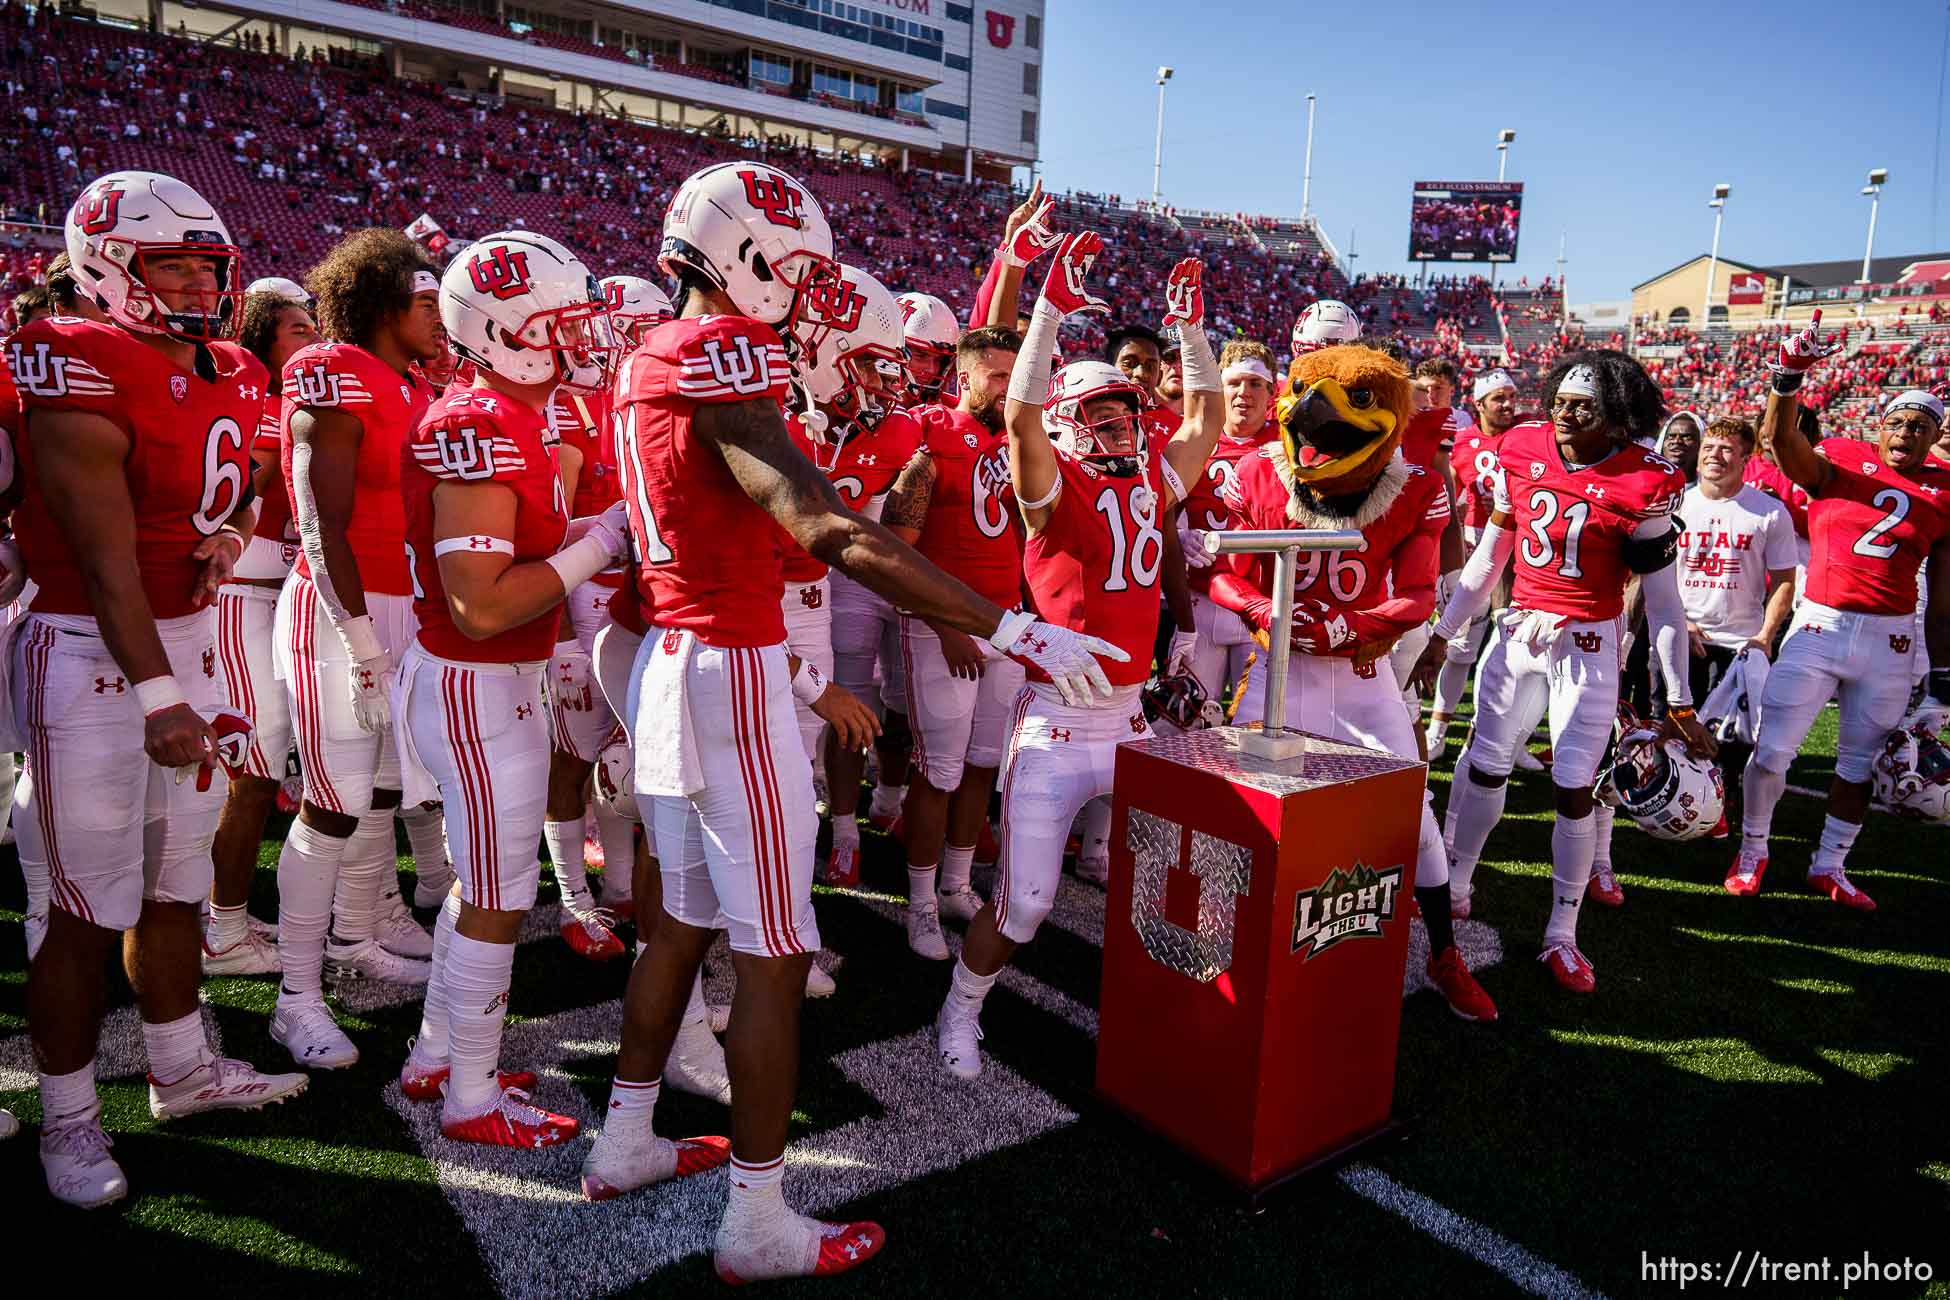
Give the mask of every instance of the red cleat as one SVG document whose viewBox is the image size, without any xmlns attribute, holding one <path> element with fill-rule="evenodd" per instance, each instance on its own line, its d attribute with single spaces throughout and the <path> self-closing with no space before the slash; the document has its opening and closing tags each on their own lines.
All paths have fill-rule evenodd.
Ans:
<svg viewBox="0 0 1950 1300">
<path fill-rule="evenodd" d="M 831 851 L 825 871 L 825 883 L 832 887 L 850 889 L 857 888 L 860 882 L 860 850 L 857 841 L 849 848 L 836 844 Z"/>
<path fill-rule="evenodd" d="M 863 1221 L 848 1223 L 817 1223 L 821 1238 L 816 1260 L 809 1272 L 768 1273 L 763 1276 L 743 1277 L 736 1272 L 721 1250 L 713 1261 L 721 1281 L 733 1286 L 743 1285 L 749 1280 L 764 1280 L 768 1277 L 795 1276 L 830 1276 L 848 1271 L 870 1260 L 880 1252 L 886 1241 L 886 1231 L 877 1223 Z"/>
<path fill-rule="evenodd" d="M 633 923 L 635 916 L 635 898 L 622 898 L 618 899 L 605 897 L 600 905 L 612 914 L 617 921 L 623 923 Z"/>
<path fill-rule="evenodd" d="M 1877 911 L 1877 905 L 1867 894 L 1854 887 L 1843 872 L 1838 870 L 1833 872 L 1810 872 L 1806 878 L 1810 888 L 1827 896 L 1830 900 L 1852 909 L 1868 912 Z"/>
<path fill-rule="evenodd" d="M 1765 856 L 1751 854 L 1743 849 L 1736 857 L 1723 882 L 1726 892 L 1738 896 L 1753 896 L 1759 892 L 1769 859 Z"/>
<path fill-rule="evenodd" d="M 400 1075 L 401 1093 L 410 1100 L 423 1102 L 442 1100 L 444 1086 L 450 1075 L 451 1066 L 443 1066 L 433 1070 L 415 1070 L 410 1059 Z M 497 1074 L 498 1083 L 504 1090 L 512 1088 L 524 1091 L 532 1090 L 537 1084 L 538 1078 L 533 1072 L 522 1070 L 499 1070 Z"/>
<path fill-rule="evenodd" d="M 604 909 L 589 907 L 578 908 L 572 900 L 565 898 L 561 910 L 560 935 L 577 955 L 592 961 L 603 962 L 623 956 L 626 950 L 612 929 L 613 916 Z M 587 895 L 577 895 L 577 899 L 587 903 Z"/>
<path fill-rule="evenodd" d="M 1450 946 L 1438 957 L 1431 957 L 1427 967 L 1428 977 L 1446 1001 L 1454 1014 L 1463 1019 L 1473 1021 L 1494 1021 L 1497 1017 L 1497 1008 L 1469 970 L 1456 947 Z"/>
<path fill-rule="evenodd" d="M 900 813 L 886 814 L 870 812 L 867 819 L 870 826 L 878 831 L 898 836 L 896 829 L 900 820 Z"/>
<path fill-rule="evenodd" d="M 1730 831 L 1724 810 L 1716 824 L 1709 834 L 1709 839 L 1722 840 L 1728 838 Z"/>
<path fill-rule="evenodd" d="M 982 824 L 974 856 L 973 861 L 986 866 L 993 865 L 999 860 L 1000 848 L 992 824 L 985 818 Z"/>
<path fill-rule="evenodd" d="M 531 1103 L 527 1091 L 505 1088 L 493 1108 L 481 1115 L 457 1119 L 442 1114 L 441 1133 L 449 1139 L 491 1145 L 538 1149 L 576 1139 L 580 1131 L 579 1120 L 549 1112 Z"/>
<path fill-rule="evenodd" d="M 1587 887 L 1587 897 L 1607 907 L 1621 907 L 1625 897 L 1610 865 L 1594 866 Z"/>
<path fill-rule="evenodd" d="M 1595 990 L 1595 971 L 1589 962 L 1573 943 L 1556 943 L 1546 948 L 1539 959 L 1545 963 L 1560 986 L 1572 992 L 1589 993 Z"/>
</svg>

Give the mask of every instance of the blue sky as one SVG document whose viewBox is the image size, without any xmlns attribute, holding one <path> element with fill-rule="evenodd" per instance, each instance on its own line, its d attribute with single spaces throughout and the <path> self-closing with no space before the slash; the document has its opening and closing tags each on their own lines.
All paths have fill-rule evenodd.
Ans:
<svg viewBox="0 0 1950 1300">
<path fill-rule="evenodd" d="M 1494 179 L 1497 129 L 1516 129 L 1507 176 L 1527 184 L 1517 274 L 1550 275 L 1564 234 L 1571 300 L 1626 298 L 1631 285 L 1707 249 L 1712 239 L 1711 186 L 1731 183 L 1721 254 L 1762 264 L 1862 256 L 1870 202 L 1858 193 L 1871 166 L 1889 169 L 1875 238 L 1878 255 L 1950 249 L 1950 193 L 1940 192 L 1932 231 L 1932 171 L 1945 10 L 1943 3 L 1691 3 L 1318 6 L 1250 0 L 1181 3 L 1048 0 L 1042 136 L 1046 185 L 1145 198 L 1151 189 L 1158 64 L 1176 68 L 1167 91 L 1163 197 L 1181 206 L 1297 215 L 1305 146 L 1305 94 L 1318 94 L 1312 206 L 1343 253 L 1353 230 L 1359 271 L 1405 270 L 1409 192 L 1416 179 Z"/>
</svg>

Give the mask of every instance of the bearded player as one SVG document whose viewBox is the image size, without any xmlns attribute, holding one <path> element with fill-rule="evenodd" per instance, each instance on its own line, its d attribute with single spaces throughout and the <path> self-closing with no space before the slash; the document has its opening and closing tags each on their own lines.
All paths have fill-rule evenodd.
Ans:
<svg viewBox="0 0 1950 1300">
<path fill-rule="evenodd" d="M 1286 697 L 1299 708 L 1297 728 L 1412 759 L 1418 756 L 1413 724 L 1403 709 L 1388 655 L 1396 640 L 1425 626 L 1435 603 L 1439 554 L 1451 517 L 1447 486 L 1439 475 L 1409 459 L 1400 444 L 1410 423 L 1408 378 L 1397 362 L 1359 346 L 1317 350 L 1295 359 L 1274 442 L 1240 461 L 1226 491 L 1229 527 L 1241 529 L 1359 529 L 1365 543 L 1355 551 L 1306 554 L 1296 576 Z M 1497 1008 L 1471 975 L 1454 941 L 1449 906 L 1447 854 L 1425 789 L 1417 852 L 1414 890 L 1429 937 L 1428 977 L 1459 1017 L 1494 1021 Z M 1273 623 L 1274 557 L 1268 553 L 1223 556 L 1211 577 L 1211 599 L 1241 620 L 1263 646 Z M 1238 726 L 1264 720 L 1267 679 L 1262 657 L 1247 674 L 1232 719 Z"/>
<path fill-rule="evenodd" d="M 1010 382 L 1007 414 L 1012 483 L 1026 531 L 1025 576 L 1037 608 L 1063 627 L 1102 637 L 1123 648 L 1129 659 L 1110 666 L 1111 694 L 1102 702 L 1081 697 L 1034 666 L 1015 707 L 1003 800 L 1003 853 L 995 897 L 971 923 L 935 1028 L 943 1067 L 962 1079 L 980 1075 L 980 1013 L 987 994 L 1019 945 L 1031 939 L 1055 902 L 1066 831 L 1085 802 L 1110 793 L 1116 744 L 1150 734 L 1138 700 L 1157 623 L 1166 513 L 1203 471 L 1224 423 L 1218 369 L 1203 331 L 1202 264 L 1191 258 L 1176 264 L 1165 287 L 1166 325 L 1180 328 L 1187 410 L 1179 432 L 1166 444 L 1150 444 L 1141 436 L 1142 393 L 1120 370 L 1099 361 L 1079 362 L 1048 376 L 1059 324 L 1069 312 L 1107 310 L 1086 288 L 1087 275 L 1103 245 L 1093 232 L 1068 235 L 1052 264 Z"/>
<path fill-rule="evenodd" d="M 1807 327 L 1781 342 L 1761 432 L 1783 473 L 1813 497 L 1808 513 L 1811 545 L 1806 592 L 1764 686 L 1758 735 L 1743 780 L 1742 846 L 1724 884 L 1735 895 L 1757 894 L 1768 863 L 1771 816 L 1785 788 L 1787 768 L 1827 699 L 1839 696 L 1840 719 L 1835 768 L 1824 826 L 1806 878 L 1810 888 L 1849 908 L 1873 912 L 1876 903 L 1847 879 L 1844 863 L 1868 808 L 1873 760 L 1903 716 L 1909 698 L 1919 569 L 1927 559 L 1929 591 L 1925 614 L 1930 696 L 1950 706 L 1950 468 L 1928 454 L 1944 423 L 1944 406 L 1934 395 L 1912 389 L 1886 402 L 1874 443 L 1831 437 L 1814 447 L 1800 428 L 1797 394 L 1810 368 L 1841 346 L 1820 340 L 1818 311 Z"/>
<path fill-rule="evenodd" d="M 1515 749 L 1548 711 L 1554 755 L 1553 896 L 1541 957 L 1560 986 L 1578 993 L 1595 989 L 1595 971 L 1576 943 L 1577 918 L 1599 848 L 1593 786 L 1617 717 L 1620 672 L 1619 621 L 1629 577 L 1638 573 L 1656 651 L 1667 682 L 1668 729 L 1697 754 L 1710 757 L 1715 747 L 1691 708 L 1685 623 L 1674 562 L 1679 536 L 1672 513 L 1686 485 L 1678 469 L 1633 441 L 1657 429 L 1663 404 L 1658 388 L 1635 361 L 1620 352 L 1593 350 L 1567 355 L 1547 376 L 1543 396 L 1550 418 L 1507 431 L 1499 445 L 1497 494 L 1492 514 L 1414 672 L 1419 683 L 1430 680 L 1446 659 L 1448 642 L 1486 607 L 1501 571 L 1515 559 L 1513 602 L 1480 670 L 1475 735 L 1450 789 L 1456 808 L 1450 886 L 1454 913 L 1468 916 L 1471 879 L 1489 833 L 1500 820 Z"/>
<path fill-rule="evenodd" d="M 152 172 L 115 172 L 90 183 L 69 211 L 64 234 L 78 289 L 109 317 L 106 323 L 61 316 L 38 321 L 12 336 L 8 356 L 25 423 L 19 454 L 24 497 L 13 518 L 22 560 L 39 587 L 31 609 L 8 630 L 11 703 L 34 779 L 17 807 L 17 842 L 24 869 L 49 879 L 48 929 L 29 965 L 25 1004 L 42 1099 L 41 1159 L 52 1196 L 86 1208 L 122 1199 L 128 1186 L 101 1125 L 94 1070 L 109 958 L 119 945 L 135 995 L 149 1067 L 149 1113 L 160 1122 L 213 1109 L 258 1108 L 304 1091 L 306 1074 L 267 1075 L 211 1051 L 199 1006 L 199 908 L 212 887 L 211 845 L 224 797 L 218 767 L 235 768 L 249 739 L 248 722 L 226 711 L 211 606 L 253 528 L 249 449 L 269 375 L 252 355 L 228 340 L 241 298 L 240 255 L 215 210 L 186 184 Z"/>
<path fill-rule="evenodd" d="M 737 985 L 725 1043 L 732 1084 L 732 1154 L 729 1197 L 714 1249 L 717 1272 L 730 1281 L 843 1272 L 877 1253 L 886 1238 L 877 1224 L 822 1224 L 789 1210 L 782 1194 L 785 1144 L 796 1091 L 800 1003 L 818 934 L 810 898 L 816 828 L 810 766 L 798 741 L 780 601 L 779 526 L 810 553 L 909 610 L 1027 658 L 1079 696 L 1109 690 L 1095 656 L 1121 661 L 1125 651 L 984 600 L 843 504 L 832 484 L 792 444 L 780 406 L 792 371 L 779 329 L 791 330 L 811 294 L 837 278 L 830 228 L 815 198 L 792 177 L 761 163 L 708 166 L 680 187 L 665 218 L 662 267 L 679 282 L 680 318 L 660 328 L 625 362 L 614 389 L 640 595 L 652 624 L 639 650 L 636 680 L 636 793 L 653 808 L 664 900 L 650 944 L 632 969 L 617 1071 L 603 1130 L 584 1165 L 584 1193 L 604 1197 L 681 1173 L 681 1152 L 650 1129 L 663 1069 L 702 959 L 719 928 L 727 929 Z"/>
</svg>

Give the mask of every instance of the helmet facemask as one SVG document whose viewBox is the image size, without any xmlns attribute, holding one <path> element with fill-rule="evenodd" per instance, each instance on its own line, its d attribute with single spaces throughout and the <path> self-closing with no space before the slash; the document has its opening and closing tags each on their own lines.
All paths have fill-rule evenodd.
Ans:
<svg viewBox="0 0 1950 1300">
<path fill-rule="evenodd" d="M 103 297 L 96 302 L 118 321 L 141 332 L 157 332 L 185 342 L 204 343 L 234 337 L 241 320 L 244 296 L 240 286 L 241 251 L 213 231 L 209 240 L 193 239 L 178 244 L 148 245 L 110 235 L 101 239 L 101 255 L 120 269 L 127 282 L 119 312 Z M 150 285 L 146 263 L 174 256 L 209 258 L 215 262 L 215 289 L 158 290 Z"/>
<path fill-rule="evenodd" d="M 1056 442 L 1075 457 L 1090 462 L 1103 472 L 1116 477 L 1134 477 L 1140 470 L 1145 453 L 1145 437 L 1141 417 L 1141 404 L 1133 394 L 1118 394 L 1090 397 L 1076 401 L 1074 412 L 1058 417 L 1059 430 Z M 1100 409 L 1111 402 L 1124 409 L 1113 413 Z"/>
</svg>

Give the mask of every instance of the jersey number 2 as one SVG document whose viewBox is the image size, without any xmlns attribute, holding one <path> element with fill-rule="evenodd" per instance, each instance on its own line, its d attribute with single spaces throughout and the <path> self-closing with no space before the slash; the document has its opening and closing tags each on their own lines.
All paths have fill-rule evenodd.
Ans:
<svg viewBox="0 0 1950 1300">
<path fill-rule="evenodd" d="M 1906 518 L 1911 503 L 1908 495 L 1893 489 L 1883 489 L 1874 496 L 1872 505 L 1886 511 L 1885 515 L 1864 533 L 1851 548 L 1854 554 L 1866 557 L 1887 560 L 1898 551 L 1898 543 L 1879 541 Z"/>
</svg>

